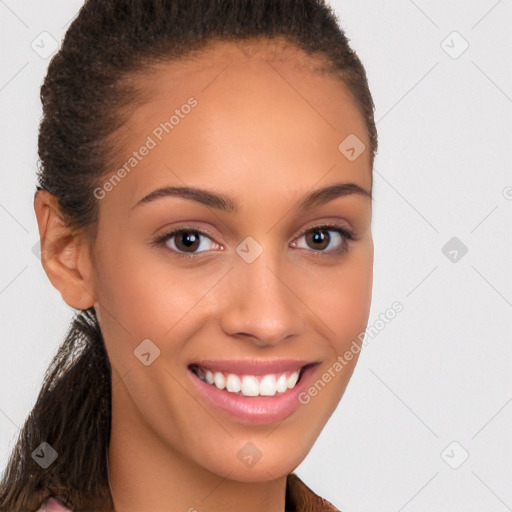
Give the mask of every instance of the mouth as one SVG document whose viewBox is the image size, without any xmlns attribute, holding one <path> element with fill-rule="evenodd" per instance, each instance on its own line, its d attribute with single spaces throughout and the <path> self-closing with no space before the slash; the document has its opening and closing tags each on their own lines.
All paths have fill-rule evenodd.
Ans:
<svg viewBox="0 0 512 512">
<path fill-rule="evenodd" d="M 290 360 L 284 361 L 213 361 L 209 360 L 189 364 L 187 374 L 191 382 L 193 395 L 215 414 L 227 414 L 230 419 L 240 421 L 245 424 L 267 424 L 283 420 L 301 408 L 300 396 L 313 382 L 319 362 L 294 361 Z"/>
<path fill-rule="evenodd" d="M 225 370 L 216 370 L 217 365 L 206 364 L 204 366 L 197 364 L 191 364 L 188 367 L 196 376 L 204 382 L 219 389 L 237 395 L 246 397 L 267 396 L 271 396 L 283 394 L 297 386 L 301 379 L 306 369 L 318 363 L 307 363 L 293 370 L 280 370 L 271 372 L 262 367 L 258 368 L 254 367 L 253 372 L 237 372 Z"/>
</svg>

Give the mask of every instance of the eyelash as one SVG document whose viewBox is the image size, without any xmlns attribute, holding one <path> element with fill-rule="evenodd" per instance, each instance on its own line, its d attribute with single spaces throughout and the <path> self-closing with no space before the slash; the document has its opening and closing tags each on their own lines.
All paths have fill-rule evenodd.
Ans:
<svg viewBox="0 0 512 512">
<path fill-rule="evenodd" d="M 310 232 L 325 230 L 330 231 L 334 231 L 340 234 L 342 238 L 342 247 L 335 250 L 329 251 L 322 250 L 316 251 L 312 249 L 310 250 L 316 257 L 335 256 L 341 256 L 346 252 L 348 241 L 356 241 L 360 239 L 353 231 L 330 224 L 324 224 L 305 229 L 296 237 L 299 238 Z M 181 227 L 158 236 L 153 239 L 151 244 L 158 247 L 166 245 L 166 242 L 174 236 L 180 233 L 186 233 L 190 232 L 198 234 L 214 240 L 210 235 L 194 227 Z M 167 248 L 173 253 L 179 257 L 188 258 L 193 258 L 204 251 L 193 253 L 186 253 Z"/>
</svg>

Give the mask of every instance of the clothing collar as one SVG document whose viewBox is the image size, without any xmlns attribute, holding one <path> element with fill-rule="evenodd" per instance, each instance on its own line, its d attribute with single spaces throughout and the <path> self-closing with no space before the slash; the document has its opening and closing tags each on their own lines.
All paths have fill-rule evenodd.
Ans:
<svg viewBox="0 0 512 512">
<path fill-rule="evenodd" d="M 322 498 L 313 492 L 296 474 L 292 472 L 287 477 L 285 512 L 342 512 L 328 501 Z"/>
</svg>

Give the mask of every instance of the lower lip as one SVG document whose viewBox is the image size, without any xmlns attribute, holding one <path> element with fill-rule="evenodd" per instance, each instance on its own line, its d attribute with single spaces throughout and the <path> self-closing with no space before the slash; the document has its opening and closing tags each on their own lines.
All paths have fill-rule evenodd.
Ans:
<svg viewBox="0 0 512 512">
<path fill-rule="evenodd" d="M 273 396 L 263 396 L 247 397 L 219 389 L 214 385 L 201 380 L 191 369 L 187 370 L 194 386 L 202 398 L 219 409 L 240 420 L 254 424 L 263 424 L 281 421 L 290 415 L 300 406 L 299 395 L 308 388 L 317 364 L 305 368 L 301 377 L 295 387 L 283 393 L 277 393 Z"/>
</svg>

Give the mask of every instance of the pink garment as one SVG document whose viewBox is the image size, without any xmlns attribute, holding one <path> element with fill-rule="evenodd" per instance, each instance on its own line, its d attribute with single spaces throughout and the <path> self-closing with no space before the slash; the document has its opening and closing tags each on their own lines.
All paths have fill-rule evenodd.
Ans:
<svg viewBox="0 0 512 512">
<path fill-rule="evenodd" d="M 54 497 L 50 497 L 42 506 L 43 507 L 39 508 L 37 512 L 73 512 L 69 509 L 64 507 L 60 500 L 59 500 Z"/>
</svg>

